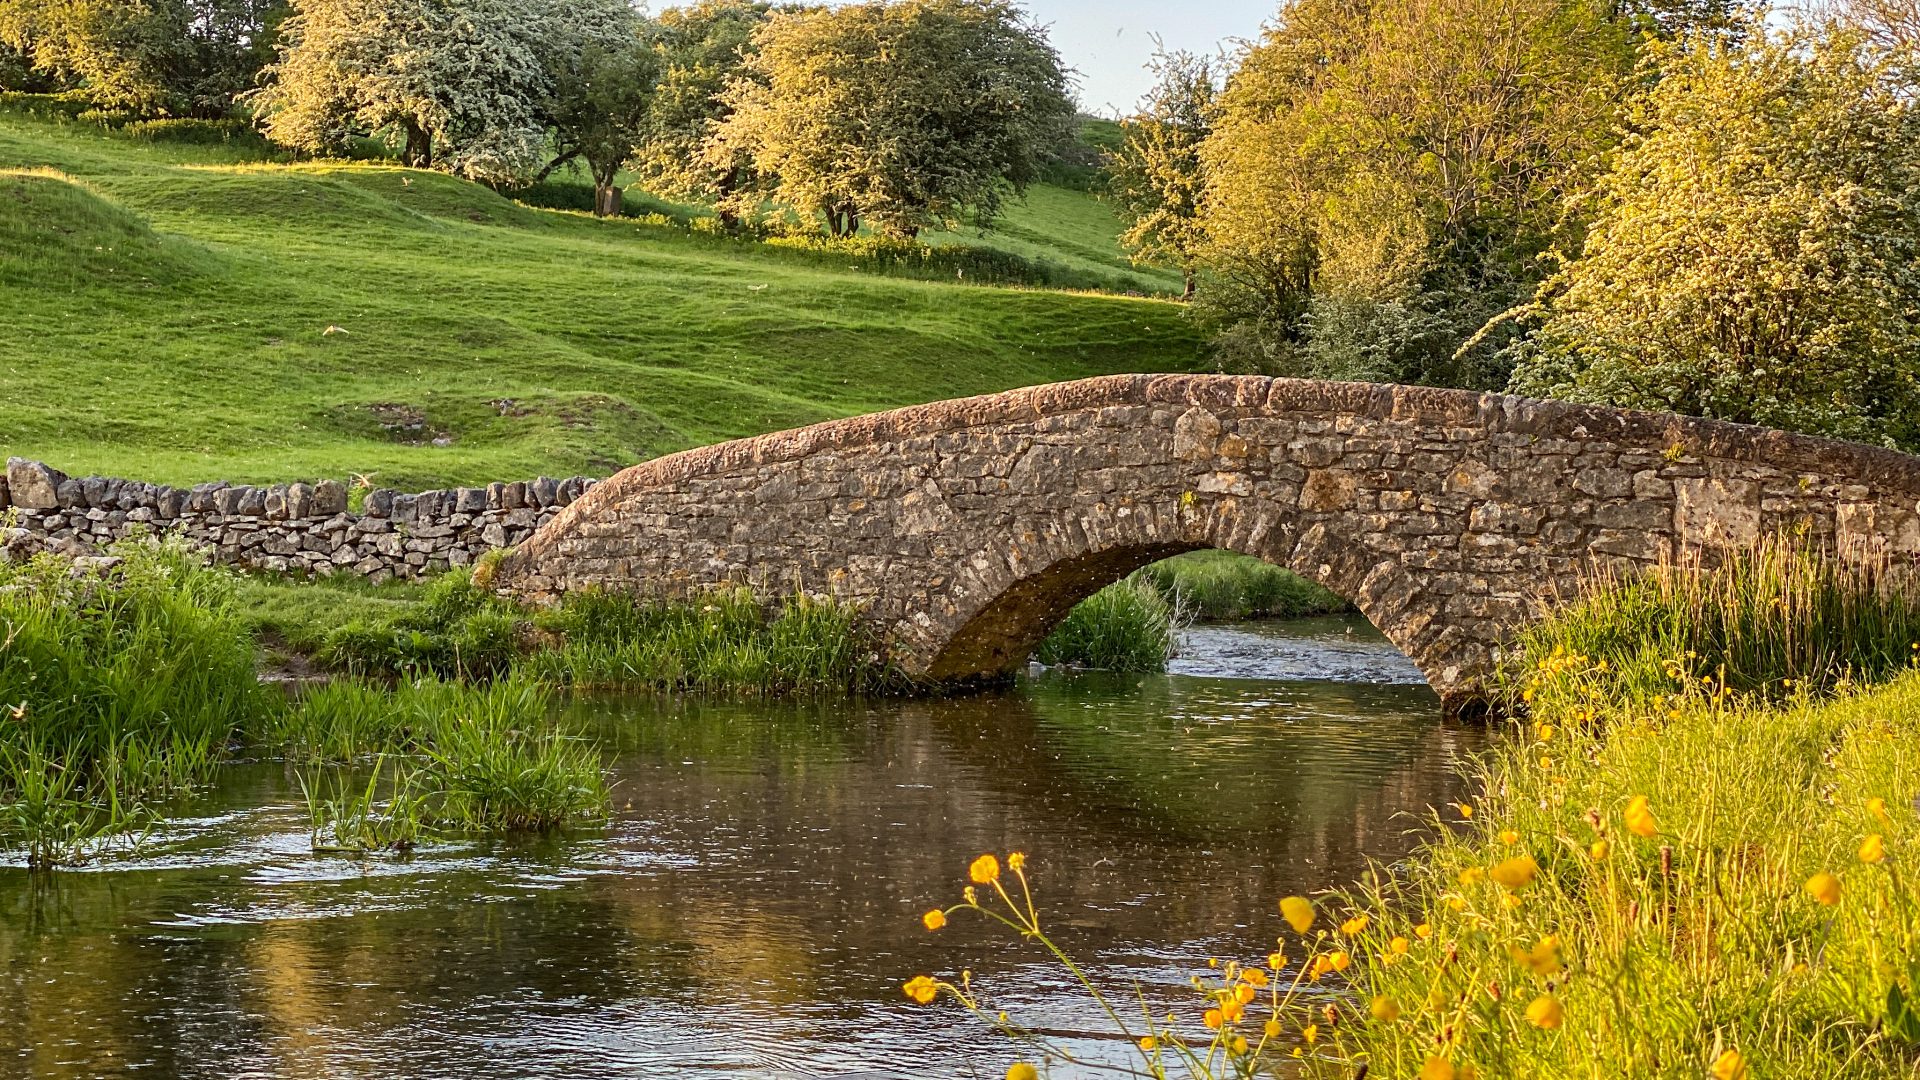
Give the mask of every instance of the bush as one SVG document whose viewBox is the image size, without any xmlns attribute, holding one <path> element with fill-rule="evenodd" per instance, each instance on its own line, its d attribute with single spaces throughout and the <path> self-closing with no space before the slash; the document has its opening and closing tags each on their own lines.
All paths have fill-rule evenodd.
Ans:
<svg viewBox="0 0 1920 1080">
<path fill-rule="evenodd" d="M 1177 652 L 1178 632 L 1186 621 L 1182 609 L 1162 591 L 1144 581 L 1132 578 L 1108 586 L 1074 607 L 1063 622 L 1042 641 L 1035 656 L 1047 665 L 1063 664 L 1125 672 L 1164 672 L 1167 660 Z"/>
<path fill-rule="evenodd" d="M 520 610 L 472 583 L 470 574 L 455 571 L 436 579 L 416 606 L 396 616 L 370 620 L 353 620 L 327 636 L 319 655 L 325 665 L 354 674 L 393 677 L 432 676 L 486 680 L 501 675 L 510 668 L 517 654 L 516 634 L 522 617 Z"/>
</svg>

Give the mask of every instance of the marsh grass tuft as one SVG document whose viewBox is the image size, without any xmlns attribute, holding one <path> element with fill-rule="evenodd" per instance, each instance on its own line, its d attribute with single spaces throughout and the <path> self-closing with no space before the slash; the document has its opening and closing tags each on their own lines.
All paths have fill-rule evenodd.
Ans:
<svg viewBox="0 0 1920 1080">
<path fill-rule="evenodd" d="M 602 818 L 608 805 L 608 792 L 598 748 L 560 721 L 552 690 L 524 679 L 501 679 L 481 686 L 427 679 L 390 687 L 344 680 L 308 691 L 280 730 L 311 761 L 345 763 L 377 750 L 380 755 L 364 790 L 348 790 L 338 781 L 317 780 L 307 790 L 316 836 L 329 832 L 334 838 L 327 846 L 366 850 L 393 849 L 390 839 L 403 839 L 409 844 L 426 829 L 451 833 L 543 831 Z M 376 788 L 387 761 L 393 761 L 385 812 L 374 812 Z"/>
<path fill-rule="evenodd" d="M 1180 602 L 1145 581 L 1131 577 L 1107 587 L 1075 606 L 1061 623 L 1044 639 L 1036 651 L 1037 659 L 1048 665 L 1063 664 L 1126 672 L 1155 672 L 1165 670 L 1167 661 L 1177 652 L 1179 634 L 1188 621 Z"/>
</svg>

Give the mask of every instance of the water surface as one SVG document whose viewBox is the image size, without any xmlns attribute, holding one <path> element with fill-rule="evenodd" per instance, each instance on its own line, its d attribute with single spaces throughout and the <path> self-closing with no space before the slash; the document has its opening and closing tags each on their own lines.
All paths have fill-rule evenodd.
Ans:
<svg viewBox="0 0 1920 1080">
<path fill-rule="evenodd" d="M 1119 983 L 1137 979 L 1153 998 L 1187 1005 L 1185 982 L 1211 956 L 1264 956 L 1279 928 L 1275 899 L 1353 880 L 1366 860 L 1402 854 L 1423 809 L 1458 797 L 1452 770 L 1481 733 L 1441 721 L 1433 694 L 1406 681 L 1405 661 L 1363 627 L 1313 621 L 1292 634 L 1264 627 L 1196 631 L 1177 674 L 1147 678 L 1047 672 L 1004 694 L 945 701 L 773 705 L 633 698 L 583 702 L 614 758 L 616 815 L 607 828 L 534 841 L 440 844 L 401 860 L 310 855 L 304 806 L 292 770 L 275 761 L 233 766 L 188 819 L 133 856 L 39 879 L 0 867 L 0 1075 L 256 1077 L 999 1077 L 1009 1047 L 949 1006 L 913 1007 L 898 990 L 906 976 L 971 969 L 996 1003 L 1097 1055 L 1114 1049 L 1088 1005 L 1027 947 L 964 917 L 937 935 L 919 927 L 920 911 L 957 900 L 968 862 L 981 851 L 1027 851 L 1046 917 L 1070 950 Z"/>
</svg>

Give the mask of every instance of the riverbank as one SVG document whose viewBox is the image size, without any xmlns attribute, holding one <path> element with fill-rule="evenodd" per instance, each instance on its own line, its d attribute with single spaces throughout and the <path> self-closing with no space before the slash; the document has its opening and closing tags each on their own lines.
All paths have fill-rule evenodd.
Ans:
<svg viewBox="0 0 1920 1080">
<path fill-rule="evenodd" d="M 1354 1023 L 1334 1030 L 1320 1076 L 1345 1076 L 1360 1061 L 1388 1075 L 1515 1077 L 1911 1078 L 1920 1068 L 1920 901 L 1913 889 L 1920 830 L 1920 625 L 1911 576 L 1894 565 L 1849 566 L 1778 543 L 1766 543 L 1711 573 L 1682 565 L 1638 581 L 1602 581 L 1585 600 L 1524 635 L 1508 684 L 1530 716 L 1484 762 L 1484 795 L 1442 814 L 1464 824 L 1406 867 L 1336 901 L 1351 932 L 1336 941 L 1354 957 Z"/>
<path fill-rule="evenodd" d="M 1680 565 L 1634 580 L 1599 580 L 1586 598 L 1525 633 L 1504 680 L 1519 718 L 1473 770 L 1478 795 L 1428 811 L 1435 840 L 1408 860 L 1377 864 L 1348 889 L 1284 899 L 1270 916 L 1280 947 L 1268 957 L 1218 957 L 1188 1002 L 1152 1000 L 1145 1021 L 1120 1022 L 1147 1076 L 1238 1076 L 1285 1056 L 1311 1077 L 1393 1076 L 1429 1080 L 1635 1077 L 1726 1080 L 1914 1077 L 1920 1064 L 1920 902 L 1913 885 L 1920 840 L 1920 613 L 1911 575 L 1895 565 L 1851 565 L 1769 541 L 1712 572 Z M 1045 1038 L 979 1008 L 981 987 L 930 981 L 909 984 L 908 996 L 951 996 L 1018 1038 L 1032 1064 L 1063 1060 Z M 969 896 L 1018 924 L 1040 916 L 994 889 L 998 864 L 976 866 Z M 1120 991 L 1096 974 L 1084 983 L 1090 993 Z M 972 912 L 968 901 L 928 924 Z M 1025 877 L 1004 886 L 1024 898 Z"/>
</svg>

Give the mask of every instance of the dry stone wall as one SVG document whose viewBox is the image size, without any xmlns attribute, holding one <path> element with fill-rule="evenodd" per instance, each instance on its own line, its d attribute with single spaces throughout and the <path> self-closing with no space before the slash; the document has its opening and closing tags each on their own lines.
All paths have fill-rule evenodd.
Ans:
<svg viewBox="0 0 1920 1080">
<path fill-rule="evenodd" d="M 260 487 L 215 482 L 180 488 L 100 476 L 70 477 L 45 463 L 11 457 L 0 483 L 0 560 L 50 548 L 81 557 L 136 530 L 181 536 L 210 550 L 219 561 L 246 568 L 283 572 L 350 572 L 375 581 L 423 576 L 472 563 L 488 551 L 522 542 L 598 481 L 585 477 L 551 478 L 408 494 L 382 488 L 367 492 L 358 511 L 350 510 L 347 487 L 334 480 Z"/>
<path fill-rule="evenodd" d="M 1886 450 L 1698 419 L 1437 389 L 1226 376 L 1113 376 L 904 409 L 684 452 L 626 469 L 562 512 L 499 565 L 496 587 L 538 601 L 588 586 L 676 596 L 734 581 L 773 595 L 826 592 L 865 607 L 904 668 L 942 680 L 991 676 L 1017 665 L 1073 603 L 1144 563 L 1207 546 L 1251 554 L 1310 576 L 1349 598 L 1420 667 L 1446 699 L 1470 701 L 1512 632 L 1600 560 L 1645 565 L 1682 550 L 1750 542 L 1767 530 L 1802 528 L 1841 547 L 1920 557 L 1920 460 Z"/>
</svg>

